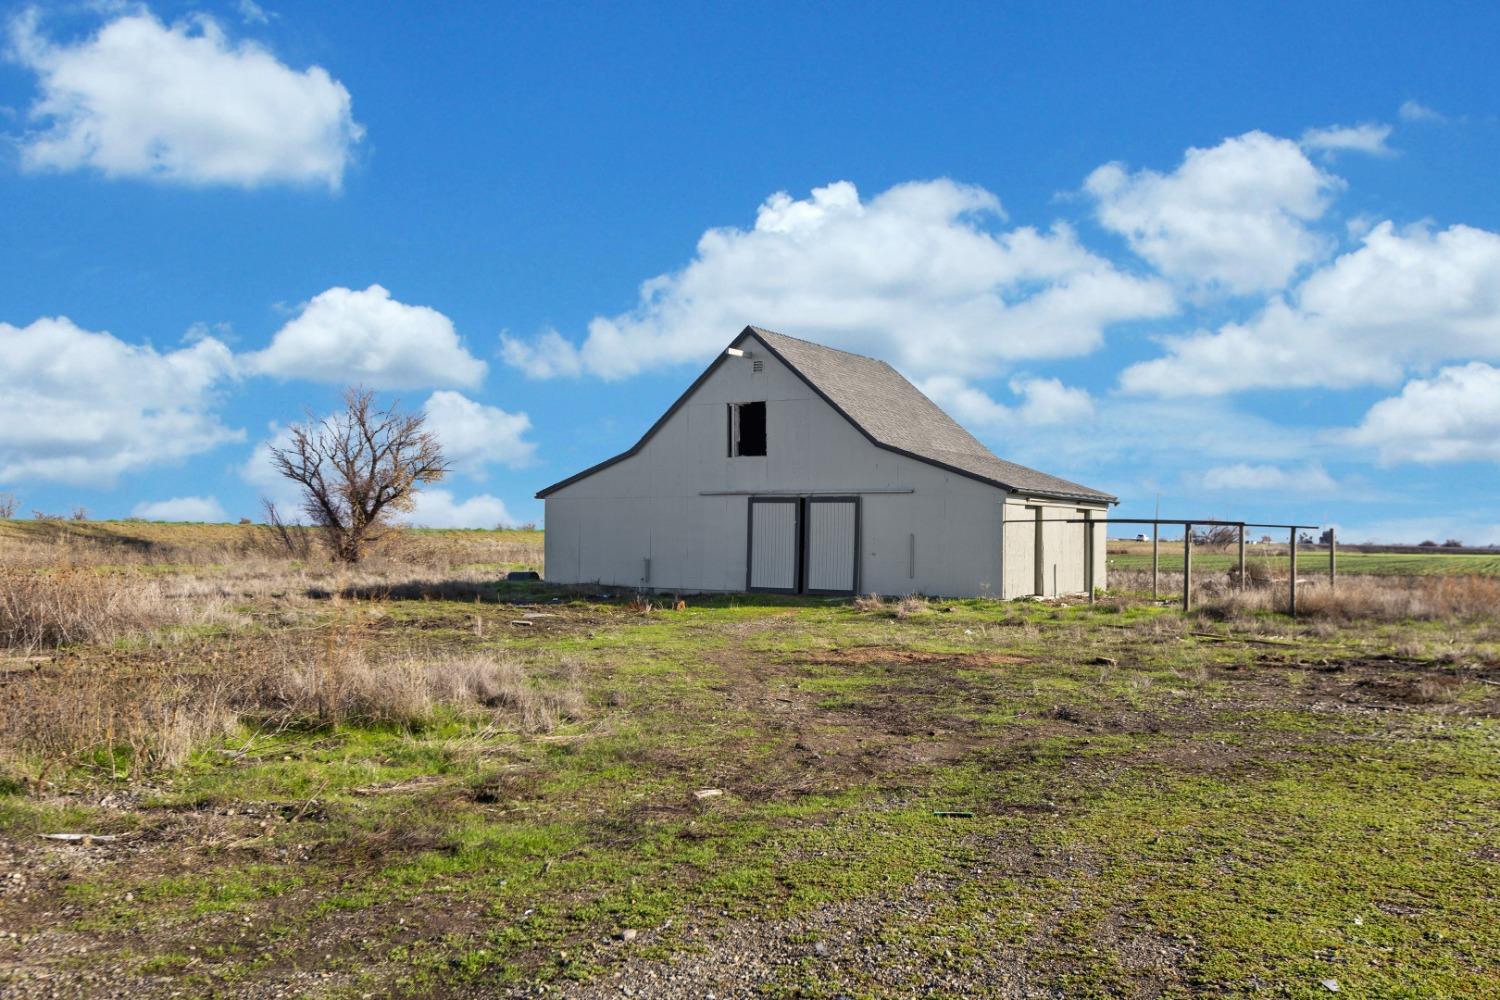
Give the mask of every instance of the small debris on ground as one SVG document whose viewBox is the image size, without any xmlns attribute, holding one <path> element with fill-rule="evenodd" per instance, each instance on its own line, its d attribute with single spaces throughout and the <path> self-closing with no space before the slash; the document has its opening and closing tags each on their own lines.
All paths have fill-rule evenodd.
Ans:
<svg viewBox="0 0 1500 1000">
<path fill-rule="evenodd" d="M 704 800 L 724 795 L 723 790 L 718 788 L 699 789 L 693 793 L 696 800 Z"/>
</svg>

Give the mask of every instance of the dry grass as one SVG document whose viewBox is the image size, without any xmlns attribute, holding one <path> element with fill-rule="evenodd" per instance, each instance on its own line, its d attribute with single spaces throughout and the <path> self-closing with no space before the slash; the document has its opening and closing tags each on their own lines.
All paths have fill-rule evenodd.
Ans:
<svg viewBox="0 0 1500 1000">
<path fill-rule="evenodd" d="M 247 678 L 233 700 L 241 716 L 259 716 L 278 725 L 322 727 L 347 723 L 421 726 L 431 722 L 441 709 L 465 712 L 484 710 L 508 714 L 525 732 L 552 731 L 561 722 L 582 719 L 585 705 L 577 677 L 571 674 L 556 690 L 538 685 L 520 662 L 506 657 L 433 653 L 381 658 L 370 654 L 359 642 L 330 641 L 319 656 L 280 655 Z"/>
<path fill-rule="evenodd" d="M 1370 620 L 1388 622 L 1432 620 L 1474 621 L 1493 617 L 1500 605 L 1500 579 L 1476 576 L 1399 577 L 1352 576 L 1340 579 L 1332 588 L 1323 580 L 1305 582 L 1298 587 L 1297 610 L 1300 618 L 1334 621 Z M 1285 580 L 1276 585 L 1243 591 L 1229 590 L 1203 600 L 1202 609 L 1211 613 L 1230 614 L 1267 611 L 1286 612 L 1290 602 Z"/>
<path fill-rule="evenodd" d="M 460 655 L 438 652 L 379 657 L 346 635 L 317 648 L 297 648 L 283 641 L 212 669 L 167 664 L 145 667 L 67 661 L 9 673 L 0 685 L 0 755 L 39 778 L 58 765 L 91 765 L 138 775 L 180 765 L 194 752 L 241 729 L 325 728 L 346 724 L 422 727 L 447 714 L 479 717 L 526 732 L 550 732 L 563 722 L 583 719 L 586 707 L 577 673 L 568 670 L 558 683 L 543 683 L 516 660 L 499 656 Z"/>
<path fill-rule="evenodd" d="M 78 567 L 48 569 L 0 567 L 0 647 L 30 652 L 40 649 L 80 643 L 98 643 L 150 632 L 165 626 L 231 624 L 241 619 L 229 609 L 220 594 L 199 595 L 204 598 L 193 602 L 178 600 L 170 581 L 131 574 L 114 574 Z"/>
<path fill-rule="evenodd" d="M 878 594 L 873 593 L 856 597 L 852 603 L 859 610 L 901 619 L 905 619 L 929 610 L 929 603 L 925 597 L 914 594 L 890 601 Z"/>
<path fill-rule="evenodd" d="M 1372 620 L 1385 622 L 1439 620 L 1476 621 L 1493 618 L 1500 606 L 1500 579 L 1481 576 L 1401 576 L 1351 575 L 1340 577 L 1332 589 L 1324 577 L 1299 578 L 1297 601 L 1299 618 L 1330 621 Z M 1250 572 L 1251 586 L 1241 591 L 1225 573 L 1194 578 L 1193 605 L 1206 616 L 1236 619 L 1266 612 L 1286 613 L 1290 603 L 1287 577 L 1259 579 Z M 1111 590 L 1129 595 L 1150 591 L 1150 571 L 1118 570 L 1110 573 Z M 1182 586 L 1181 572 L 1161 572 L 1158 591 L 1162 600 L 1179 600 Z"/>
<path fill-rule="evenodd" d="M 0 647 L 25 651 L 149 634 L 166 626 L 235 624 L 234 603 L 272 598 L 279 601 L 318 600 L 332 595 L 472 599 L 491 593 L 501 566 L 540 564 L 540 533 L 399 532 L 362 564 L 352 569 L 322 559 L 306 562 L 290 558 L 267 527 L 254 525 L 167 526 L 126 522 L 106 524 L 50 522 L 0 523 Z"/>
</svg>

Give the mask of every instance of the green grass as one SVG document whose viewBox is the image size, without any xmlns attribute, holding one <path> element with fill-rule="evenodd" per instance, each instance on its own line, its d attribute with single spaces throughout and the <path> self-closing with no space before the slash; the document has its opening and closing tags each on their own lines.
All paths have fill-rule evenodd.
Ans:
<svg viewBox="0 0 1500 1000">
<path fill-rule="evenodd" d="M 1354 575 L 1413 576 L 1470 575 L 1500 576 L 1500 555 L 1435 552 L 1431 553 L 1369 553 L 1352 550 L 1340 550 L 1337 554 L 1337 572 Z M 1224 572 L 1237 565 L 1239 556 L 1233 552 L 1208 552 L 1194 549 L 1192 559 L 1195 572 Z M 1108 561 L 1109 570 L 1150 570 L 1151 557 L 1148 544 L 1143 550 L 1109 554 Z M 1298 564 L 1299 574 L 1314 575 L 1327 570 L 1328 554 L 1326 550 L 1299 551 Z M 1267 555 L 1256 553 L 1253 547 L 1247 553 L 1247 561 L 1267 565 L 1273 572 L 1285 575 L 1290 561 L 1285 554 Z M 1181 541 L 1161 546 L 1160 569 L 1180 573 L 1182 566 Z"/>
<path fill-rule="evenodd" d="M 808 961 L 778 966 L 762 995 L 890 997 L 918 993 L 934 970 L 967 982 L 999 968 L 1067 996 L 1316 995 L 1331 978 L 1349 995 L 1483 997 L 1500 992 L 1495 843 L 1500 840 L 1500 740 L 1494 692 L 1472 665 L 1500 662 L 1496 639 L 1482 624 L 1353 625 L 1310 629 L 1277 619 L 1211 623 L 1231 643 L 1205 640 L 1173 610 L 945 601 L 904 619 L 830 602 L 720 597 L 649 615 L 607 602 L 569 601 L 535 629 L 506 631 L 512 607 L 434 600 L 385 602 L 402 640 L 519 656 L 542 675 L 571 663 L 587 689 L 589 718 L 534 736 L 494 718 L 448 714 L 421 728 L 347 726 L 237 735 L 139 786 L 79 769 L 49 798 L 0 782 L 0 835 L 30 854 L 38 904 L 0 895 L 0 923 L 76 944 L 66 968 L 156 978 L 189 995 L 271 987 L 297 972 L 332 972 L 327 995 L 463 995 L 535 982 L 610 981 L 625 956 L 670 957 L 748 922 L 774 927 L 821 913 L 846 914 L 855 946 L 876 948 L 883 966 Z M 65 847 L 39 846 L 35 833 L 61 829 L 128 832 L 139 846 L 70 869 Z M 1357 666 L 1398 643 L 1433 662 Z M 1443 701 L 1416 701 L 1420 678 L 1452 677 Z M 627 926 L 650 934 L 631 950 L 605 942 Z M 131 795 L 124 808 L 85 804 L 109 791 Z"/>
</svg>

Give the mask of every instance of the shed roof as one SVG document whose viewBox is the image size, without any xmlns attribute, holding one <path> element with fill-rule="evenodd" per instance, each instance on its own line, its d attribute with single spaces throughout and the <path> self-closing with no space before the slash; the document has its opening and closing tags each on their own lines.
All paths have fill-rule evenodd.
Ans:
<svg viewBox="0 0 1500 1000">
<path fill-rule="evenodd" d="M 729 346 L 737 346 L 752 336 L 863 434 L 873 445 L 1008 490 L 1053 498 L 1099 503 L 1116 503 L 1116 497 L 997 457 L 888 363 L 751 326 L 744 329 Z M 636 453 L 727 357 L 723 353 L 631 449 L 536 493 L 540 499 Z"/>
</svg>

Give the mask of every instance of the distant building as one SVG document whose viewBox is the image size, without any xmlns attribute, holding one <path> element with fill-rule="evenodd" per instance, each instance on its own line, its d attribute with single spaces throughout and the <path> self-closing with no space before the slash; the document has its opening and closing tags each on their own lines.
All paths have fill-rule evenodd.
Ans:
<svg viewBox="0 0 1500 1000">
<path fill-rule="evenodd" d="M 861 593 L 1016 596 L 1086 591 L 1086 565 L 1092 562 L 1095 587 L 1105 584 L 1104 540 L 1111 495 L 998 458 L 887 363 L 748 326 L 630 450 L 538 492 L 545 501 L 546 577 L 551 581 L 674 591 L 761 591 L 833 595 Z M 1086 518 L 1100 521 L 1099 528 L 1053 522 Z"/>
</svg>

